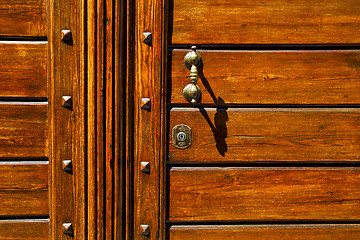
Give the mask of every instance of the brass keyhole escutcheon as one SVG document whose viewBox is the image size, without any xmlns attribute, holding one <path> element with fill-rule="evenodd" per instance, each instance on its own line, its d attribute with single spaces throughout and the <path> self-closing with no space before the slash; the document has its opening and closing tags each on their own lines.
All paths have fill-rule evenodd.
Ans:
<svg viewBox="0 0 360 240">
<path fill-rule="evenodd" d="M 191 144 L 191 128 L 188 126 L 184 124 L 180 124 L 175 126 L 172 128 L 172 145 L 177 148 L 181 149 L 185 149 L 189 147 Z"/>
</svg>

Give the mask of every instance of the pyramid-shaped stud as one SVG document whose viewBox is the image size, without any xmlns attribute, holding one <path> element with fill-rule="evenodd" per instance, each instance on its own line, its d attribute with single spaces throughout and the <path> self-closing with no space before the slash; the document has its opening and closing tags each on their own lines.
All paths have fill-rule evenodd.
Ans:
<svg viewBox="0 0 360 240">
<path fill-rule="evenodd" d="M 140 225 L 140 227 L 141 235 L 144 236 L 149 237 L 150 235 L 150 229 L 149 225 Z"/>
<path fill-rule="evenodd" d="M 148 162 L 141 162 L 140 164 L 140 168 L 143 173 L 145 173 L 149 174 L 150 172 L 150 163 Z"/>
<path fill-rule="evenodd" d="M 152 33 L 150 32 L 143 32 L 142 36 L 143 38 L 143 42 L 148 45 L 152 45 Z"/>
<path fill-rule="evenodd" d="M 151 102 L 150 98 L 141 98 L 141 109 L 148 111 L 151 111 Z"/>
<path fill-rule="evenodd" d="M 63 166 L 63 167 L 64 172 L 71 174 L 72 174 L 73 170 L 72 172 L 72 161 L 70 160 L 64 160 L 63 162 L 62 160 Z"/>
<path fill-rule="evenodd" d="M 71 30 L 62 30 L 61 33 L 61 40 L 65 43 L 72 46 L 73 44 L 73 39 Z"/>
<path fill-rule="evenodd" d="M 63 96 L 62 99 L 62 105 L 63 107 L 68 109 L 71 110 L 73 109 L 73 105 L 72 98 L 71 96 Z"/>
<path fill-rule="evenodd" d="M 72 223 L 63 223 L 63 233 L 68 236 L 73 237 L 74 237 L 74 233 Z"/>
</svg>

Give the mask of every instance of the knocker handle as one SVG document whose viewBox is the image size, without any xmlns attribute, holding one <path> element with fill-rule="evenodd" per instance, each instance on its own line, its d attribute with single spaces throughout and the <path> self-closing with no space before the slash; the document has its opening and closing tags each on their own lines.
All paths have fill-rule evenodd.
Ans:
<svg viewBox="0 0 360 240">
<path fill-rule="evenodd" d="M 200 67 L 201 63 L 201 59 L 200 55 L 196 52 L 196 46 L 192 46 L 192 51 L 186 54 L 186 55 L 184 59 L 185 65 L 189 70 L 190 68 L 190 79 L 191 83 L 186 86 L 183 90 L 183 94 L 186 100 L 187 99 L 190 103 L 195 103 L 199 100 L 201 95 L 201 91 L 198 85 L 197 86 L 198 74 L 198 67 Z"/>
</svg>

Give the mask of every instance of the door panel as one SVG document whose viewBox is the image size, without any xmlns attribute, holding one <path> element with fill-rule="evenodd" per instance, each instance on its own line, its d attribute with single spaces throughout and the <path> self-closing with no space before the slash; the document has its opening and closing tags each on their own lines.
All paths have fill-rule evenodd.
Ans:
<svg viewBox="0 0 360 240">
<path fill-rule="evenodd" d="M 360 40 L 360 34 L 353 29 L 359 29 L 360 25 L 360 18 L 358 14 L 360 7 L 360 2 L 356 0 L 345 1 L 337 0 L 303 0 L 295 1 L 269 0 L 245 0 L 220 1 L 206 0 L 200 0 L 195 2 L 184 0 L 173 0 L 171 5 L 172 15 L 172 24 L 170 25 L 171 33 L 170 38 L 172 44 L 274 44 L 311 44 L 356 43 Z"/>
<path fill-rule="evenodd" d="M 1 201 L 0 216 L 4 217 L 13 215 L 22 216 L 49 215 L 49 202 L 48 179 L 48 162 L 0 162 L 0 174 L 1 178 L 0 185 L 0 197 Z M 4 225 L 5 223 L 0 221 L 0 230 Z"/>
<path fill-rule="evenodd" d="M 360 180 L 360 168 L 245 168 L 227 167 L 221 168 L 215 167 L 191 168 L 174 167 L 169 170 L 169 221 L 201 221 L 276 220 L 308 220 L 313 219 L 332 220 L 345 219 L 360 219 L 360 192 L 359 188 Z"/>
<path fill-rule="evenodd" d="M 48 130 L 47 107 L 47 103 L 37 102 L 39 103 L 24 103 L 0 102 L 0 135 L 2 136 L 0 140 L 0 157 L 5 157 L 9 158 L 20 157 L 22 158 L 27 157 L 48 157 Z"/>
<path fill-rule="evenodd" d="M 39 240 L 48 239 L 49 231 L 49 220 L 36 220 L 26 219 L 24 220 L 4 220 L 0 221 L 0 239 L 12 239 L 23 240 L 21 239 L 28 240 Z"/>
<path fill-rule="evenodd" d="M 243 226 L 239 225 L 232 226 L 227 225 L 211 226 L 173 226 L 168 230 L 169 240 L 192 239 L 222 240 L 235 239 L 271 240 L 276 239 L 282 239 L 301 240 L 305 239 L 310 240 L 338 240 L 357 239 L 360 234 L 360 226 L 356 224 L 352 225 L 336 224 L 328 224 L 306 225 L 302 224 L 300 225 L 266 225 L 268 226 L 260 225 L 247 225 Z"/>
<path fill-rule="evenodd" d="M 130 228 L 134 234 L 128 236 L 135 238 L 162 239 L 165 233 L 168 239 L 284 239 L 354 239 L 359 234 L 360 204 L 358 185 L 360 180 L 359 89 L 359 33 L 355 31 L 360 25 L 360 18 L 357 13 L 360 8 L 359 1 L 317 0 L 281 1 L 277 0 L 251 1 L 245 0 L 223 1 L 200 0 L 195 3 L 182 0 L 163 1 L 159 0 L 140 0 L 133 4 L 134 20 L 134 39 L 128 39 L 129 46 L 134 42 L 134 51 L 129 50 L 128 56 L 135 59 L 133 68 L 129 67 L 129 74 L 127 91 L 129 99 L 127 121 L 133 123 L 128 132 L 129 143 L 127 159 L 130 163 L 128 185 L 134 216 Z M 201 99 L 196 102 L 192 96 L 185 100 L 182 89 L 191 82 L 200 85 Z M 191 145 L 185 148 L 174 146 L 172 141 L 185 142 L 189 139 L 172 128 L 182 124 L 189 126 L 187 134 L 191 135 Z M 198 68 L 194 62 L 184 67 L 184 56 L 191 51 L 194 57 L 195 48 L 203 60 Z M 191 85 L 188 89 L 189 96 L 195 92 L 197 86 Z"/>
<path fill-rule="evenodd" d="M 46 16 L 46 0 L 14 0 L 10 1 L 6 0 L 0 0 L 0 36 L 36 36 L 47 37 Z"/>
<path fill-rule="evenodd" d="M 192 145 L 185 149 L 178 149 L 172 145 L 172 137 L 169 135 L 169 162 L 260 162 L 264 161 L 301 162 L 325 162 L 358 161 L 360 150 L 360 110 L 356 108 L 351 109 L 339 108 L 231 108 L 227 109 L 203 108 L 173 108 L 170 112 L 170 129 L 179 124 L 187 124 L 191 129 Z"/>
<path fill-rule="evenodd" d="M 49 131 L 50 125 L 48 103 L 48 54 L 46 4 L 46 0 L 16 0 L 12 1 L 0 0 L 0 125 L 0 211 L 0 239 L 49 239 L 50 227 L 50 200 L 49 191 L 50 187 L 49 148 Z"/>
<path fill-rule="evenodd" d="M 205 50 L 198 50 L 203 62 L 199 72 L 199 79 L 198 84 L 201 90 L 201 103 L 213 103 L 222 104 L 226 103 L 245 104 L 360 104 L 359 90 L 360 71 L 360 50 L 339 50 L 327 51 L 323 50 L 311 51 L 273 51 Z M 171 69 L 169 79 L 171 79 L 170 99 L 171 103 L 188 103 L 182 94 L 184 88 L 189 82 L 189 71 L 184 65 L 184 57 L 189 50 L 174 50 L 168 53 L 171 58 Z"/>
<path fill-rule="evenodd" d="M 1 71 L 0 79 L 1 83 L 0 88 L 0 97 L 26 97 L 33 98 L 38 97 L 47 98 L 47 78 L 46 74 L 47 54 L 47 42 L 30 42 L 12 41 L 8 42 L 0 42 L 0 73 Z"/>
</svg>

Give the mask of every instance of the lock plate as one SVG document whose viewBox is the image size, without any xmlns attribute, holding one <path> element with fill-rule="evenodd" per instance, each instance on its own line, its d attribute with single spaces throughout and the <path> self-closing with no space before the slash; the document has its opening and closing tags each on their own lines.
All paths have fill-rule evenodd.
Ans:
<svg viewBox="0 0 360 240">
<path fill-rule="evenodd" d="M 191 128 L 188 126 L 184 124 L 180 124 L 175 126 L 172 128 L 172 145 L 177 148 L 181 149 L 185 149 L 189 147 L 191 144 Z"/>
</svg>

